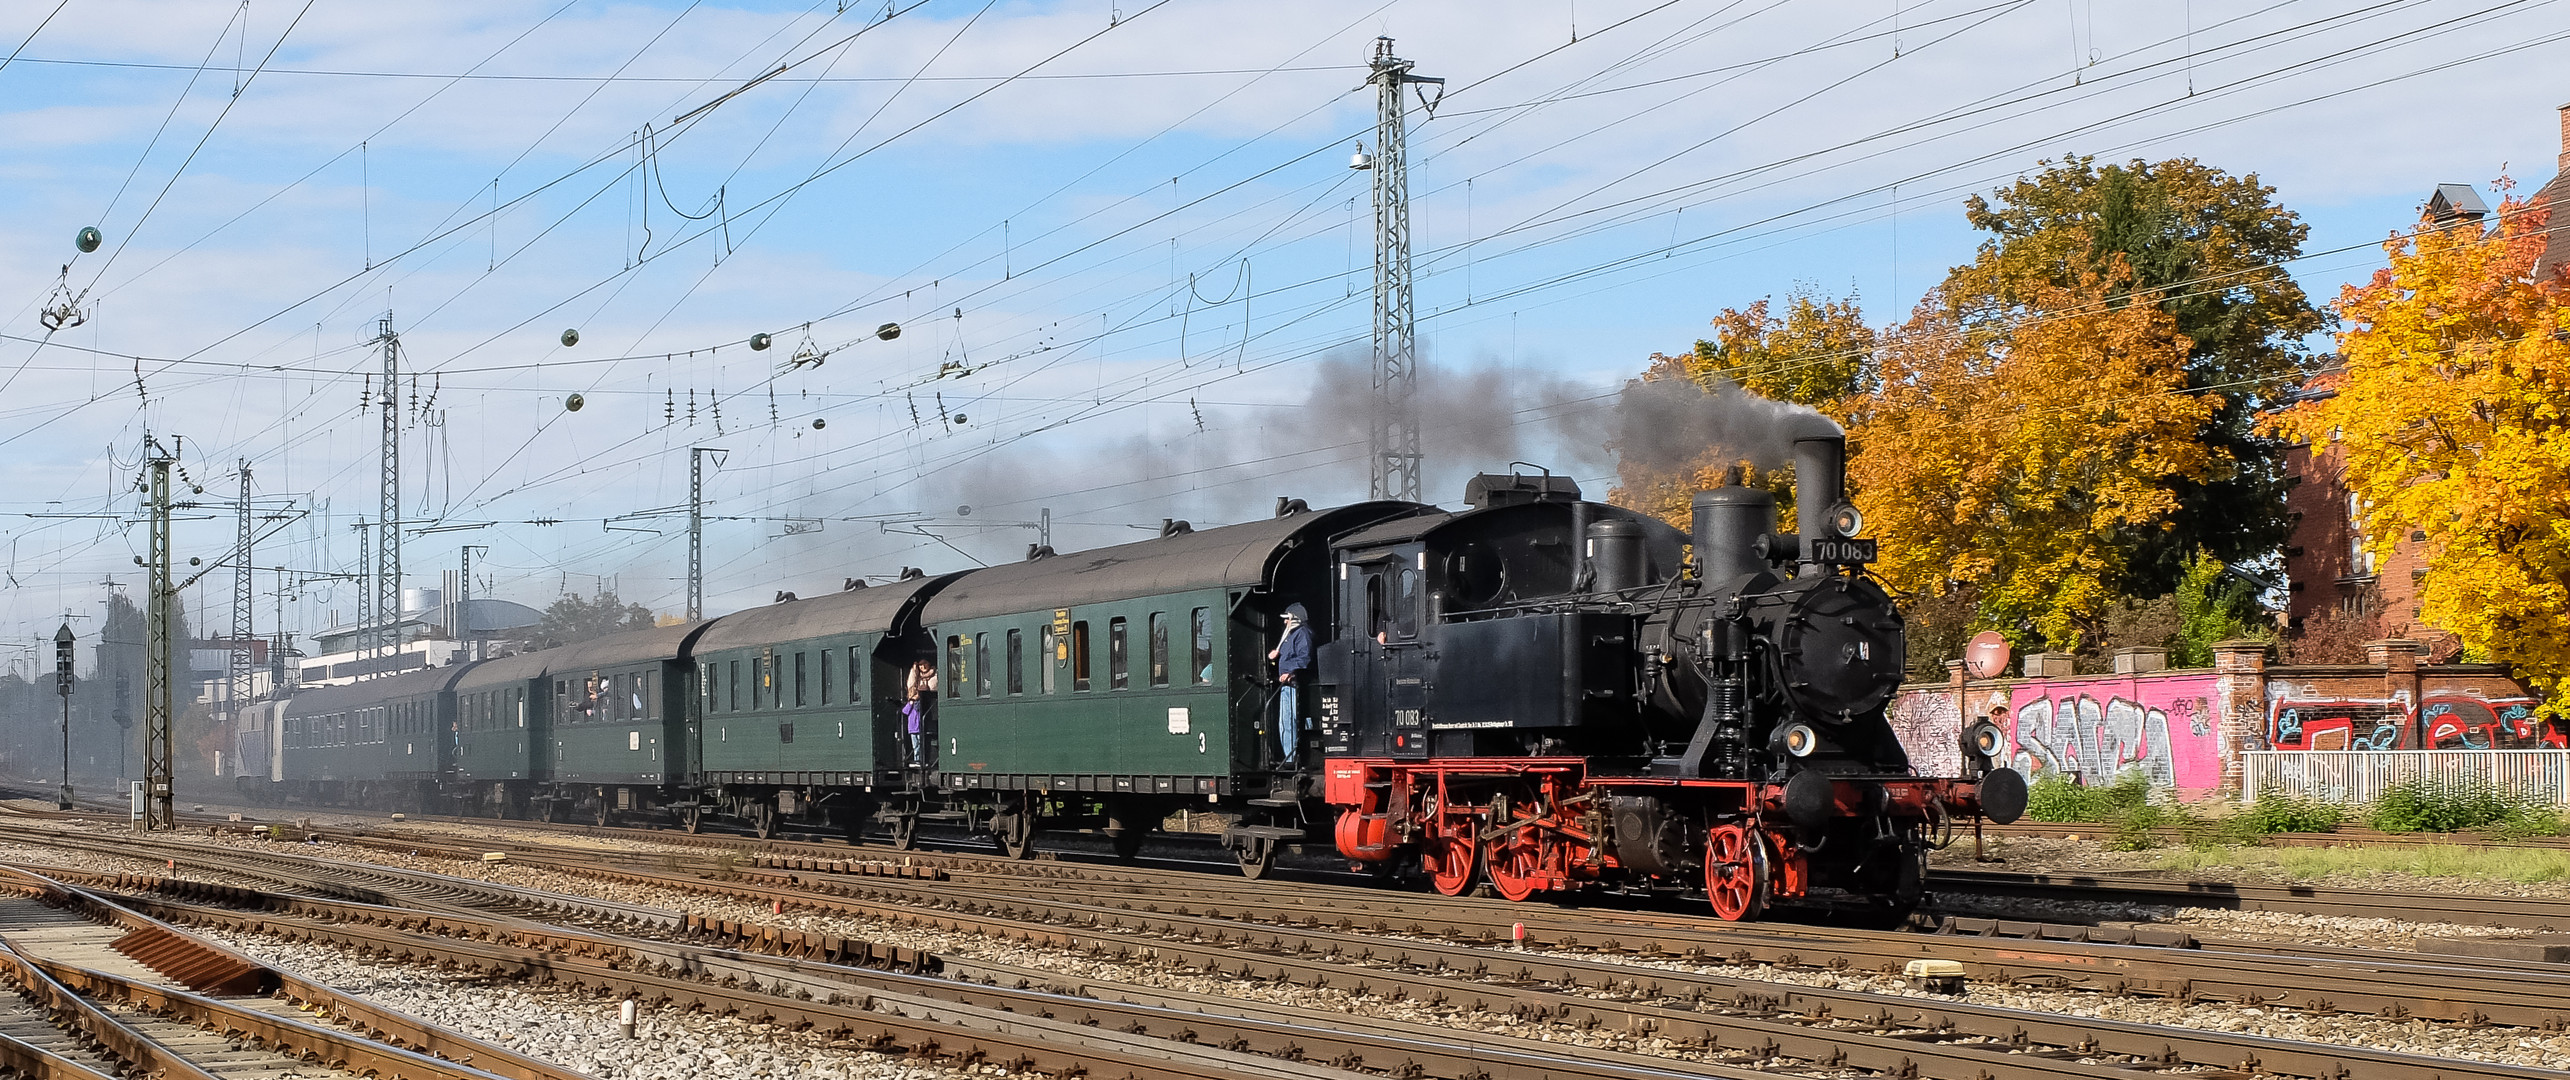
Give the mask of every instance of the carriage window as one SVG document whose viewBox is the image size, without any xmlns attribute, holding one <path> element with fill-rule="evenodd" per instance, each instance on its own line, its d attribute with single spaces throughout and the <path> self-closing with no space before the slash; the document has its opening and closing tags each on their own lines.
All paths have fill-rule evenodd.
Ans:
<svg viewBox="0 0 2570 1080">
<path fill-rule="evenodd" d="M 1055 693 L 1057 688 L 1057 635 L 1049 623 L 1039 632 L 1039 649 L 1037 658 L 1040 692 L 1047 695 Z"/>
<path fill-rule="evenodd" d="M 764 654 L 752 658 L 751 700 L 750 707 L 754 712 L 769 700 L 774 681 L 773 656 Z"/>
<path fill-rule="evenodd" d="M 864 701 L 861 678 L 860 655 L 858 648 L 852 645 L 847 651 L 847 697 L 850 704 L 860 704 Z"/>
<path fill-rule="evenodd" d="M 1073 623 L 1070 649 L 1074 692 L 1088 692 L 1091 688 L 1091 663 L 1089 633 L 1089 625 L 1085 620 Z"/>
<path fill-rule="evenodd" d="M 826 648 L 818 653 L 819 704 L 826 706 L 832 703 L 832 666 L 830 652 Z"/>
<path fill-rule="evenodd" d="M 1154 612 L 1148 616 L 1148 668 L 1149 686 L 1164 687 L 1169 684 L 1169 628 L 1166 613 Z"/>
<path fill-rule="evenodd" d="M 1111 690 L 1128 689 L 1127 618 L 1117 617 L 1110 620 L 1108 651 L 1109 681 Z"/>
<path fill-rule="evenodd" d="M 987 632 L 975 635 L 974 662 L 978 670 L 974 690 L 976 696 L 987 697 L 992 695 L 992 674 L 990 660 L 991 634 Z"/>
<path fill-rule="evenodd" d="M 950 636 L 947 640 L 947 671 L 942 683 L 953 695 L 962 696 L 968 687 L 966 678 L 967 670 L 962 636 Z"/>
<path fill-rule="evenodd" d="M 793 656 L 793 697 L 795 707 L 801 707 L 807 704 L 806 691 L 806 654 L 798 650 Z"/>
<path fill-rule="evenodd" d="M 1392 570 L 1391 637 L 1395 640 L 1411 640 L 1417 637 L 1420 624 L 1421 591 L 1419 587 L 1420 574 L 1406 563 Z"/>
<path fill-rule="evenodd" d="M 1190 663 L 1191 683 L 1205 686 L 1213 681 L 1213 658 L 1212 627 L 1209 608 L 1198 607 L 1192 610 L 1190 635 L 1191 643 Z"/>
<path fill-rule="evenodd" d="M 1368 569 L 1363 575 L 1367 633 L 1379 642 L 1385 639 L 1390 629 L 1383 593 L 1382 572 L 1378 569 Z"/>
<path fill-rule="evenodd" d="M 737 659 L 730 661 L 729 684 L 726 711 L 737 711 L 740 706 L 741 662 Z"/>
<path fill-rule="evenodd" d="M 632 677 L 626 673 L 616 673 L 601 680 L 600 688 L 605 700 L 599 712 L 604 717 L 617 721 L 631 720 L 630 694 L 632 685 Z"/>
<path fill-rule="evenodd" d="M 719 676 L 719 664 L 709 661 L 703 665 L 702 684 L 702 691 L 704 698 L 704 711 L 709 712 L 716 711 L 721 683 Z"/>
<path fill-rule="evenodd" d="M 1006 690 L 1011 695 L 1023 694 L 1025 685 L 1022 630 L 1013 628 L 1006 631 Z"/>
</svg>

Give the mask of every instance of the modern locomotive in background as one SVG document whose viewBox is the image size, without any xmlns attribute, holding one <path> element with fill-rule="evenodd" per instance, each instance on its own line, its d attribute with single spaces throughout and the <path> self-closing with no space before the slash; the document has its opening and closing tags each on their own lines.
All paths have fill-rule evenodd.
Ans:
<svg viewBox="0 0 2570 1080">
<path fill-rule="evenodd" d="M 1318 511 L 1284 501 L 1273 520 L 1195 531 L 1175 522 L 1143 542 L 934 577 L 906 570 L 896 582 L 515 656 L 306 692 L 276 706 L 271 774 L 243 782 L 265 801 L 699 827 L 708 816 L 745 822 L 765 837 L 788 821 L 911 846 L 923 828 L 985 834 L 1021 857 L 1044 831 L 1095 830 L 1126 856 L 1180 809 L 1229 815 L 1221 841 L 1255 877 L 1285 849 L 1329 850 L 1391 878 L 1413 873 L 1448 895 L 1486 884 L 1511 900 L 1593 886 L 1702 891 L 1723 918 L 1754 919 L 1770 904 L 1839 901 L 1897 913 L 1919 900 L 1928 852 L 1966 818 L 2015 819 L 2025 804 L 2023 777 L 1991 763 L 1996 731 L 1967 732 L 1965 777 L 1918 777 L 1884 717 L 1906 663 L 1902 615 L 1863 567 L 1873 553 L 1842 493 L 1844 440 L 1830 435 L 1796 443 L 1799 533 L 1780 533 L 1772 495 L 1736 485 L 1697 494 L 1691 535 L 1627 509 L 1582 500 L 1575 485 L 1548 475 L 1482 475 L 1467 488 L 1468 510 L 1378 501 Z M 1301 760 L 1279 760 L 1268 653 L 1292 604 L 1310 611 L 1317 663 Z M 926 660 L 939 680 L 915 762 L 904 713 L 906 672 Z"/>
</svg>

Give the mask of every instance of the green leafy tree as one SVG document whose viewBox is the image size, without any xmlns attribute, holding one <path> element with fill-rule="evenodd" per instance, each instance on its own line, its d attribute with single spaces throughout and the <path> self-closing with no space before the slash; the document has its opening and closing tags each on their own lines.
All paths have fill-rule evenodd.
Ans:
<svg viewBox="0 0 2570 1080">
<path fill-rule="evenodd" d="M 2040 287 L 2065 288 L 2121 259 L 2131 273 L 2115 303 L 2143 296 L 2167 311 L 2189 345 L 2184 365 L 2186 387 L 2214 404 L 2195 435 L 2224 465 L 2199 475 L 2174 475 L 2165 480 L 2175 504 L 2163 527 L 2126 529 L 2123 592 L 2146 598 L 2171 592 L 2197 551 L 2226 564 L 2264 560 L 2278 550 L 2290 527 L 2283 503 L 2282 444 L 2256 430 L 2256 416 L 2295 384 L 2313 361 L 2302 341 L 2327 323 L 2280 264 L 2299 255 L 2309 228 L 2252 174 L 2236 177 L 2190 158 L 2099 166 L 2093 157 L 2072 156 L 1966 205 L 1969 223 L 1989 235 L 1973 263 L 1952 272 L 1944 292 L 1966 323 L 1997 324 L 2043 315 L 2035 300 Z"/>
<path fill-rule="evenodd" d="M 538 648 L 548 648 L 575 643 L 626 631 L 650 628 L 655 625 L 653 613 L 644 605 L 623 603 L 613 592 L 602 591 L 593 597 L 566 595 L 557 600 L 543 612 L 531 643 Z"/>
<path fill-rule="evenodd" d="M 2220 641 L 2259 638 L 2273 640 L 2274 632 L 2265 618 L 2254 585 L 2229 573 L 2227 566 L 2201 551 L 2187 562 L 2174 594 L 2178 626 L 2168 642 L 2170 664 L 2177 667 L 2210 667 L 2213 660 L 2212 645 Z"/>
</svg>

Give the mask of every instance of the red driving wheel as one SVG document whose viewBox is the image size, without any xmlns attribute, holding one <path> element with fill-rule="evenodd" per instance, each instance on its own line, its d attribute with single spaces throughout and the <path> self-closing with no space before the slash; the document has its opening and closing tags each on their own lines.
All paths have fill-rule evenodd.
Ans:
<svg viewBox="0 0 2570 1080">
<path fill-rule="evenodd" d="M 1709 902 L 1717 915 L 1732 922 L 1758 919 L 1768 904 L 1772 880 L 1772 864 L 1763 838 L 1742 824 L 1723 824 L 1709 830 L 1705 855 L 1706 884 Z"/>
<path fill-rule="evenodd" d="M 1472 820 L 1439 815 L 1433 822 L 1433 832 L 1422 845 L 1422 865 L 1436 891 L 1446 896 L 1459 896 L 1469 890 L 1474 882 L 1478 852 Z"/>
<path fill-rule="evenodd" d="M 1541 890 L 1543 883 L 1543 862 L 1545 851 L 1541 830 L 1523 826 L 1493 845 L 1486 857 L 1486 869 L 1495 892 L 1510 901 L 1524 901 Z"/>
</svg>

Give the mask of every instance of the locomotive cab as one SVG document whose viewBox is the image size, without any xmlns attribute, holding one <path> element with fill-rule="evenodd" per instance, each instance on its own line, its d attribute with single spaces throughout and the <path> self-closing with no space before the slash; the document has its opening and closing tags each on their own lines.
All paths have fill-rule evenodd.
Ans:
<svg viewBox="0 0 2570 1080">
<path fill-rule="evenodd" d="M 1579 489 L 1564 477 L 1479 476 L 1466 489 L 1471 509 L 1401 519 L 1336 540 L 1336 627 L 1320 657 L 1325 753 L 1406 760 L 1464 757 L 1578 757 L 1647 761 L 1655 744 L 1644 717 L 1634 646 L 1643 619 L 1632 602 L 1672 582 L 1680 568 L 1684 535 L 1632 510 L 1580 501 Z"/>
</svg>

